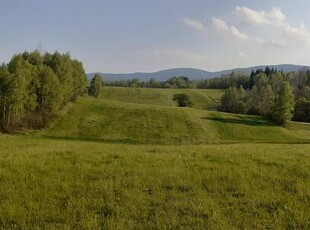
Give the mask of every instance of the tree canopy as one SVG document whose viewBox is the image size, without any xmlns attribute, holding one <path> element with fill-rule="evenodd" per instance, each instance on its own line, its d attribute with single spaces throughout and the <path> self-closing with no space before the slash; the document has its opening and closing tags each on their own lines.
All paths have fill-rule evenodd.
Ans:
<svg viewBox="0 0 310 230">
<path fill-rule="evenodd" d="M 179 107 L 191 107 L 192 105 L 192 101 L 191 103 L 190 98 L 187 94 L 181 93 L 183 94 L 174 94 L 173 96 L 173 100 L 176 101 Z"/>
<path fill-rule="evenodd" d="M 71 58 L 70 54 L 50 53 L 41 54 L 38 50 L 31 52 L 26 52 L 19 54 L 13 56 L 8 64 L 2 64 L 0 67 L 0 129 L 3 131 L 10 131 L 22 126 L 36 126 L 34 122 L 40 122 L 45 119 L 48 114 L 51 114 L 63 106 L 70 101 L 75 101 L 78 96 L 83 94 L 87 85 L 87 81 L 85 72 L 82 63 Z"/>
<path fill-rule="evenodd" d="M 103 84 L 103 81 L 101 75 L 97 74 L 96 73 L 91 81 L 90 86 L 88 91 L 90 96 L 97 97 L 98 97 L 98 96 L 100 92 L 100 90 Z"/>
</svg>

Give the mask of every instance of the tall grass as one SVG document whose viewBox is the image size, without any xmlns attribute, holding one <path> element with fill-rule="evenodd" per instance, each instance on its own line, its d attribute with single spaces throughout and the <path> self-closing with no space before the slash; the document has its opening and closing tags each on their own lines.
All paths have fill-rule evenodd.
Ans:
<svg viewBox="0 0 310 230">
<path fill-rule="evenodd" d="M 0 229 L 95 229 L 103 228 L 116 229 L 177 229 L 188 228 L 195 229 L 270 228 L 306 229 L 310 227 L 310 211 L 309 207 L 310 185 L 310 145 L 266 144 L 247 144 L 192 146 L 165 146 L 143 145 L 109 144 L 75 141 L 49 140 L 30 137 L 16 137 L 0 136 L 0 173 Z"/>
</svg>

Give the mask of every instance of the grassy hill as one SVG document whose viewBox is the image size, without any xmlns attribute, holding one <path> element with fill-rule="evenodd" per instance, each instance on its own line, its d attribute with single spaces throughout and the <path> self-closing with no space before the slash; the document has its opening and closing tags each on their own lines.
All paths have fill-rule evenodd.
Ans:
<svg viewBox="0 0 310 230">
<path fill-rule="evenodd" d="M 257 116 L 238 115 L 206 110 L 187 108 L 177 108 L 172 99 L 172 95 L 175 93 L 185 92 L 189 94 L 198 108 L 215 104 L 222 92 L 221 91 L 199 90 L 143 89 L 105 87 L 102 92 L 99 99 L 87 98 L 80 98 L 74 106 L 64 115 L 52 122 L 45 134 L 49 137 L 69 139 L 101 141 L 107 142 L 120 143 L 159 144 L 199 144 L 245 142 L 289 143 L 310 142 L 310 125 L 306 124 L 290 123 L 288 127 L 280 127 Z"/>
<path fill-rule="evenodd" d="M 97 99 L 89 97 L 79 98 L 77 102 L 68 106 L 51 121 L 47 129 L 40 132 L 12 136 L 0 134 L 0 229 L 310 229 L 310 210 L 309 206 L 310 190 L 310 124 L 291 122 L 285 127 L 279 127 L 257 116 L 229 114 L 205 109 L 215 107 L 223 92 L 213 90 L 134 89 L 105 87 Z M 172 95 L 177 92 L 187 92 L 195 103 L 194 108 L 178 108 L 172 100 Z"/>
<path fill-rule="evenodd" d="M 172 99 L 174 94 L 181 93 L 186 93 L 190 98 L 193 103 L 193 108 L 200 109 L 211 109 L 218 105 L 220 99 L 224 92 L 223 90 L 216 90 L 184 89 L 157 89 L 135 88 L 113 87 L 104 87 L 100 95 L 100 99 L 108 99 L 117 101 L 133 103 L 154 105 L 169 106 L 178 106 Z"/>
</svg>

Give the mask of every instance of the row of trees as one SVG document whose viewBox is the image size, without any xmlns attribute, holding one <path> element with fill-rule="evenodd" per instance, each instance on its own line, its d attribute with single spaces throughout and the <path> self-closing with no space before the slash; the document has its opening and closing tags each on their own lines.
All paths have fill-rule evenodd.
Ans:
<svg viewBox="0 0 310 230">
<path fill-rule="evenodd" d="M 147 81 L 142 81 L 138 78 L 136 78 L 125 80 L 105 81 L 105 85 L 110 86 L 128 87 L 143 88 L 197 88 L 196 86 L 196 82 L 194 81 L 189 80 L 189 78 L 182 76 L 174 76 L 165 81 L 159 81 L 153 78 Z"/>
<path fill-rule="evenodd" d="M 220 110 L 228 112 L 246 114 L 256 114 L 275 121 L 279 124 L 285 124 L 286 120 L 291 120 L 293 114 L 295 103 L 293 91 L 291 87 L 288 82 L 283 82 L 279 91 L 275 93 L 272 88 L 269 84 L 259 89 L 255 86 L 250 90 L 245 91 L 242 86 L 241 88 L 230 87 L 226 92 L 221 99 L 221 105 Z"/>
<path fill-rule="evenodd" d="M 0 65 L 0 129 L 3 131 L 11 131 L 21 126 L 35 128 L 43 126 L 51 114 L 66 104 L 70 101 L 75 101 L 78 96 L 86 93 L 87 79 L 83 66 L 81 62 L 71 58 L 69 54 L 51 53 L 42 54 L 38 51 L 26 52 L 13 56 L 9 63 Z"/>
<path fill-rule="evenodd" d="M 259 71 L 250 76 L 252 84 L 249 84 L 247 89 L 244 89 L 242 85 L 239 87 L 230 87 L 223 96 L 221 100 L 221 110 L 234 113 L 253 114 L 257 114 L 275 121 L 280 124 L 284 124 L 288 120 L 292 120 L 310 122 L 310 71 L 302 71 L 296 74 L 285 74 L 282 72 L 273 72 L 268 75 L 265 72 Z"/>
</svg>

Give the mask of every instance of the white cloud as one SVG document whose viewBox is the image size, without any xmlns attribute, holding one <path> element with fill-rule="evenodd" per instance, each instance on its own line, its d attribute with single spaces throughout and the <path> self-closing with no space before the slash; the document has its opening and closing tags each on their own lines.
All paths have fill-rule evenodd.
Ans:
<svg viewBox="0 0 310 230">
<path fill-rule="evenodd" d="M 283 24 L 286 18 L 285 16 L 282 12 L 280 8 L 271 8 L 273 9 L 269 12 L 261 11 L 256 11 L 252 9 L 245 7 L 246 6 L 241 7 L 237 6 L 235 10 L 235 11 L 241 20 L 246 23 L 253 26 L 257 26 L 261 25 L 266 24 L 280 25 Z"/>
<path fill-rule="evenodd" d="M 200 22 L 192 19 L 190 19 L 186 17 L 185 16 L 182 20 L 182 21 L 187 27 L 197 31 L 201 31 L 200 32 L 205 30 L 205 28 L 203 24 L 203 23 Z"/>
<path fill-rule="evenodd" d="M 283 31 L 286 35 L 292 39 L 310 44 L 310 32 L 306 30 L 303 26 L 299 27 L 294 27 L 288 24 L 284 27 Z"/>
<path fill-rule="evenodd" d="M 226 22 L 219 18 L 213 17 L 212 18 L 212 23 L 213 27 L 216 31 L 220 31 L 227 30 L 228 28 L 227 24 L 226 23 Z"/>
<path fill-rule="evenodd" d="M 276 7 L 272 8 L 269 12 L 265 11 L 257 11 L 244 6 L 241 7 L 237 6 L 235 11 L 240 19 L 247 24 L 253 26 L 260 26 L 263 38 L 255 35 L 247 34 L 241 31 L 234 25 L 228 25 L 223 19 L 216 17 L 212 17 L 212 24 L 213 30 L 217 33 L 222 34 L 222 36 L 229 36 L 241 41 L 250 41 L 256 44 L 272 47 L 278 48 L 293 47 L 305 45 L 310 45 L 310 31 L 306 29 L 302 24 L 298 27 L 292 25 L 287 21 L 286 16 L 282 13 L 281 9 Z"/>
<path fill-rule="evenodd" d="M 232 36 L 237 39 L 243 41 L 245 41 L 249 39 L 249 36 L 244 33 L 242 33 L 234 26 L 229 27 L 224 20 L 223 20 L 219 18 L 213 17 L 212 20 L 212 24 L 215 31 L 220 33 L 224 33 L 224 35 L 227 35 Z"/>
<path fill-rule="evenodd" d="M 260 25 L 266 23 L 267 21 L 264 15 L 266 14 L 263 12 L 258 12 L 246 7 L 238 7 L 240 6 L 236 7 L 236 11 L 238 16 L 245 22 L 251 25 Z"/>
<path fill-rule="evenodd" d="M 286 20 L 286 17 L 282 12 L 280 8 L 273 8 L 270 13 L 267 14 L 267 18 L 269 19 L 269 23 L 270 22 L 281 24 Z"/>
<path fill-rule="evenodd" d="M 249 36 L 245 34 L 240 32 L 235 26 L 231 26 L 230 30 L 233 35 L 237 38 L 243 41 L 244 41 L 248 40 Z"/>
</svg>

